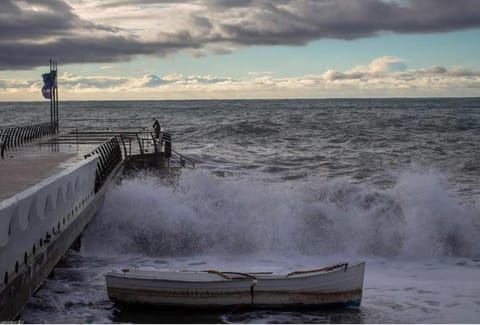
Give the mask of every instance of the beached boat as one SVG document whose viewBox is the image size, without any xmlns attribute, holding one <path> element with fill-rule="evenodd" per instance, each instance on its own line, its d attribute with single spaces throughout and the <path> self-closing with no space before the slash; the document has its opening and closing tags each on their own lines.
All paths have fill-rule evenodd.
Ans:
<svg viewBox="0 0 480 325">
<path fill-rule="evenodd" d="M 221 272 L 213 270 L 203 271 L 163 271 L 133 270 L 125 269 L 119 272 L 110 272 L 105 275 L 107 290 L 110 299 L 116 302 L 126 304 L 146 304 L 166 306 L 209 308 L 245 305 L 252 307 L 278 307 L 301 306 L 337 305 L 359 306 L 362 298 L 365 262 L 353 264 L 344 263 L 313 270 L 297 271 L 284 275 L 276 275 L 269 273 L 253 273 Z"/>
</svg>

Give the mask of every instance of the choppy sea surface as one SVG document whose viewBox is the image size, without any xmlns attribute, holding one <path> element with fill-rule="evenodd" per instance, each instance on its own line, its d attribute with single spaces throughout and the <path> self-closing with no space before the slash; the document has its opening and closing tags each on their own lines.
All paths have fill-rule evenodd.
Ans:
<svg viewBox="0 0 480 325">
<path fill-rule="evenodd" d="M 174 149 L 196 160 L 196 169 L 183 171 L 174 187 L 154 173 L 146 172 L 127 177 L 108 192 L 104 205 L 83 235 L 80 252 L 71 251 L 23 310 L 20 319 L 28 323 L 147 322 L 214 323 L 479 323 L 480 316 L 480 98 L 453 99 L 379 99 L 206 101 L 60 102 L 60 126 L 83 127 L 150 125 L 153 117 L 157 117 L 164 128 L 172 132 Z M 122 267 L 171 270 L 186 269 L 194 270 L 213 269 L 235 271 L 269 271 L 281 273 L 340 262 L 367 261 L 363 300 L 360 308 L 316 310 L 236 310 L 220 312 L 184 312 L 156 309 L 124 310 L 108 301 L 103 273 Z M 1 127 L 48 120 L 48 102 L 34 103 L 0 103 Z"/>
</svg>

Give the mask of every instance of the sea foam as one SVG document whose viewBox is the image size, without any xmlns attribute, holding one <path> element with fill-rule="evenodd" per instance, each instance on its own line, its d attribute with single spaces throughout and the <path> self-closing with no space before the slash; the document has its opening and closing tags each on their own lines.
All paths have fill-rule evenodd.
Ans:
<svg viewBox="0 0 480 325">
<path fill-rule="evenodd" d="M 215 177 L 200 171 L 184 171 L 175 186 L 162 184 L 156 177 L 144 177 L 127 179 L 108 193 L 103 207 L 85 235 L 86 249 L 91 253 L 102 254 L 141 254 L 149 256 L 184 256 L 202 253 L 213 254 L 238 254 L 261 253 L 315 255 L 345 254 L 367 256 L 402 256 L 415 257 L 438 256 L 455 256 L 478 257 L 480 253 L 478 211 L 477 207 L 462 205 L 442 184 L 440 176 L 432 172 L 423 172 L 407 170 L 399 174 L 393 187 L 385 191 L 364 185 L 355 185 L 346 180 L 328 181 L 314 178 L 306 182 L 264 183 L 250 179 L 232 179 Z"/>
</svg>

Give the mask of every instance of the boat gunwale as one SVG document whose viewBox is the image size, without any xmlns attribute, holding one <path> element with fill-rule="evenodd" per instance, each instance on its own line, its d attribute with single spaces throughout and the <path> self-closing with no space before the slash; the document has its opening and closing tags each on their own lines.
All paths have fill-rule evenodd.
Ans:
<svg viewBox="0 0 480 325">
<path fill-rule="evenodd" d="M 254 279 L 265 281 L 278 280 L 302 280 L 321 276 L 334 273 L 345 273 L 353 268 L 361 268 L 364 273 L 366 261 L 362 261 L 354 264 L 350 264 L 346 270 L 339 268 L 326 271 L 321 271 L 309 273 L 302 273 L 289 276 L 285 274 L 281 275 L 267 275 L 259 273 L 258 272 L 255 278 L 248 277 L 247 274 L 251 275 L 255 275 L 255 272 L 250 273 L 244 272 L 246 277 L 233 277 L 229 279 L 224 278 L 219 275 L 220 279 L 212 280 L 186 279 L 178 279 L 158 278 L 153 275 L 158 274 L 164 274 L 168 273 L 175 274 L 203 274 L 209 271 L 162 271 L 152 270 L 150 275 L 134 273 L 141 270 L 136 270 L 125 272 L 110 271 L 105 274 L 105 278 L 112 278 L 124 280 L 137 280 L 170 282 L 172 283 L 176 282 L 181 283 L 222 283 L 236 281 L 243 281 L 245 280 L 250 281 Z M 231 274 L 228 272 L 221 272 L 225 274 Z"/>
</svg>

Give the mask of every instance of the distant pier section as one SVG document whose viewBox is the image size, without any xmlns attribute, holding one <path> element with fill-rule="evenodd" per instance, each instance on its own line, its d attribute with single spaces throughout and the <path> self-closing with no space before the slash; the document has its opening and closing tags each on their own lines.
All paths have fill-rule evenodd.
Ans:
<svg viewBox="0 0 480 325">
<path fill-rule="evenodd" d="M 59 127 L 58 114 L 58 94 L 56 90 L 56 64 L 51 65 L 51 73 L 55 78 L 43 95 L 51 100 L 51 121 L 40 124 L 0 128 L 0 321 L 15 320 L 30 297 L 34 294 L 58 262 L 75 242 L 101 206 L 109 186 L 116 181 L 125 169 L 153 167 L 169 170 L 173 168 L 194 167 L 194 162 L 173 150 L 171 135 L 165 132 L 154 132 L 150 127 L 70 129 Z"/>
</svg>

